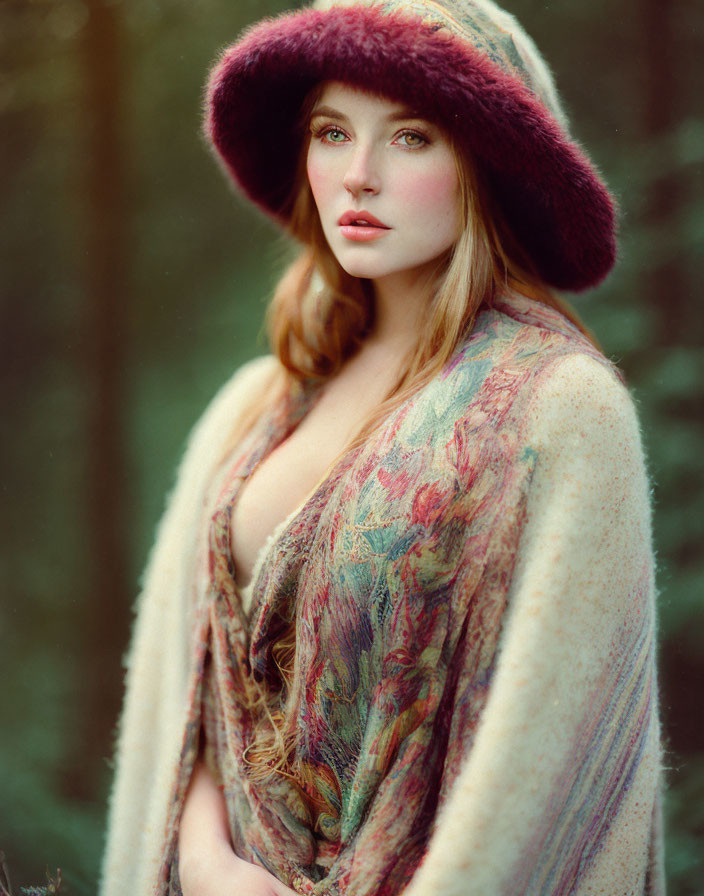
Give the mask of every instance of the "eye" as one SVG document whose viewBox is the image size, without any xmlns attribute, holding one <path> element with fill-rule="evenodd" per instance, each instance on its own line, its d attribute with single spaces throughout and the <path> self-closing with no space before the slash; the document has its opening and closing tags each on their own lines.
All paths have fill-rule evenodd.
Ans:
<svg viewBox="0 0 704 896">
<path fill-rule="evenodd" d="M 338 127 L 331 125 L 325 125 L 313 130 L 313 136 L 325 144 L 340 144 L 346 141 L 348 135 Z"/>
<path fill-rule="evenodd" d="M 340 130 L 336 128 L 328 128 L 324 133 L 324 137 L 330 142 L 334 143 L 338 143 L 343 142 L 346 138 L 345 134 Z"/>
<path fill-rule="evenodd" d="M 415 149 L 427 145 L 430 141 L 422 134 L 416 131 L 407 130 L 409 131 L 404 131 L 393 141 L 409 149 Z"/>
</svg>

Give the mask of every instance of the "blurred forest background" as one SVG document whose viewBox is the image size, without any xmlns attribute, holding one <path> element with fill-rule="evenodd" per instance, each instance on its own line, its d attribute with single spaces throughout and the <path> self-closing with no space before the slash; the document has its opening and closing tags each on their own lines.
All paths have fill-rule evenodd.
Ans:
<svg viewBox="0 0 704 896">
<path fill-rule="evenodd" d="M 275 230 L 229 190 L 199 134 L 202 86 L 215 54 L 248 23 L 292 5 L 271 0 L 0 0 L 0 151 L 2 308 L 0 481 L 3 509 L 0 626 L 0 838 L 16 886 L 42 882 L 46 868 L 62 867 L 67 895 L 95 894 L 102 848 L 112 740 L 122 692 L 122 662 L 140 573 L 188 430 L 218 386 L 240 363 L 264 351 L 261 316 L 286 250 Z M 667 867 L 670 896 L 704 895 L 704 372 L 702 288 L 704 269 L 704 82 L 704 5 L 698 0 L 506 0 L 552 63 L 578 139 L 584 142 L 619 198 L 622 209 L 620 266 L 603 287 L 574 301 L 609 356 L 618 359 L 638 403 L 653 485 L 659 574 L 662 688 L 668 752 Z M 272 139 L 276 139 L 276 109 L 271 110 Z"/>
</svg>

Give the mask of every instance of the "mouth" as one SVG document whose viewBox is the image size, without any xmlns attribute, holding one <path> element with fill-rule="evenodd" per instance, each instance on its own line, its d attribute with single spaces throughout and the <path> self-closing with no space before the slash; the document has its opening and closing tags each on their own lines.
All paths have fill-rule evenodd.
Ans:
<svg viewBox="0 0 704 896">
<path fill-rule="evenodd" d="M 376 228 L 384 230 L 391 229 L 385 225 L 374 216 L 364 210 L 359 211 L 349 211 L 343 214 L 337 223 L 343 227 Z"/>
<path fill-rule="evenodd" d="M 379 221 L 376 217 L 363 210 L 361 211 L 349 211 L 342 215 L 338 222 L 341 234 L 345 239 L 355 242 L 370 242 L 382 237 L 392 229 Z"/>
</svg>

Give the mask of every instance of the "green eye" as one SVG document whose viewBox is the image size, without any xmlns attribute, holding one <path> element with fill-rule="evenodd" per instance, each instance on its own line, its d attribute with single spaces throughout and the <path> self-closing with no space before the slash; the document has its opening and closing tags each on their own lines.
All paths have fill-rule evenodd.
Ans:
<svg viewBox="0 0 704 896">
<path fill-rule="evenodd" d="M 330 142 L 337 143 L 344 141 L 345 137 L 344 133 L 337 129 L 330 129 L 325 135 Z"/>
</svg>

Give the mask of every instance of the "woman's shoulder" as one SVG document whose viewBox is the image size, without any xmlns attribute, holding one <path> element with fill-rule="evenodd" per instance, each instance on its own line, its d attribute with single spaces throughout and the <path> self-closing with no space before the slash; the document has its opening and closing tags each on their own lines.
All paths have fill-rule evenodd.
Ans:
<svg viewBox="0 0 704 896">
<path fill-rule="evenodd" d="M 271 353 L 248 361 L 235 370 L 225 382 L 219 388 L 207 406 L 197 425 L 207 426 L 210 419 L 224 414 L 229 415 L 242 409 L 256 396 L 265 390 L 267 385 L 277 376 L 281 369 L 279 362 Z"/>
<path fill-rule="evenodd" d="M 495 363 L 505 378 L 507 374 L 524 388 L 525 419 L 536 428 L 574 430 L 599 422 L 608 429 L 618 422 L 632 429 L 638 426 L 635 403 L 623 373 L 615 362 L 605 356 L 579 328 L 558 309 L 517 293 L 504 295 L 493 311 L 494 321 L 487 328 L 500 334 L 496 339 Z"/>
<path fill-rule="evenodd" d="M 577 501 L 587 517 L 601 520 L 606 507 L 614 524 L 637 533 L 644 552 L 649 552 L 651 519 L 651 482 L 637 405 L 624 381 L 611 366 L 588 354 L 573 353 L 563 356 L 545 369 L 537 381 L 524 419 L 522 444 L 529 446 L 536 461 L 531 487 L 530 514 L 540 519 L 571 501 Z"/>
<path fill-rule="evenodd" d="M 588 440 L 629 439 L 640 443 L 640 425 L 636 404 L 622 374 L 614 363 L 599 353 L 581 351 L 575 350 L 559 354 L 542 367 L 533 379 L 525 416 L 525 424 L 533 442 L 539 444 L 554 444 L 559 439 L 563 444 L 576 447 Z"/>
<path fill-rule="evenodd" d="M 633 416 L 634 404 L 623 373 L 576 325 L 557 309 L 519 294 L 509 294 L 480 314 L 472 331 L 447 370 L 445 385 L 484 405 L 494 402 L 509 403 L 519 410 L 521 417 L 574 420 L 589 409 L 601 408 L 623 416 Z"/>
<path fill-rule="evenodd" d="M 206 470 L 211 470 L 220 463 L 238 425 L 258 403 L 262 402 L 281 370 L 280 362 L 270 354 L 250 360 L 238 368 L 219 388 L 191 430 L 186 445 L 178 471 L 178 481 L 200 478 Z"/>
<path fill-rule="evenodd" d="M 645 462 L 638 409 L 622 372 L 570 321 L 557 310 L 521 297 L 487 311 L 444 385 L 456 398 L 453 407 L 460 409 L 453 422 L 455 438 L 466 444 L 470 434 L 475 441 L 481 430 L 491 440 L 496 429 L 513 432 L 506 442 L 522 453 L 529 447 L 542 466 L 554 469 L 569 456 L 573 465 L 600 466 L 614 475 L 627 472 L 643 474 Z"/>
<path fill-rule="evenodd" d="M 499 360 L 506 358 L 513 366 L 517 361 L 530 370 L 549 366 L 558 358 L 566 355 L 579 356 L 588 356 L 611 371 L 617 379 L 623 380 L 623 376 L 614 363 L 608 359 L 592 340 L 569 315 L 569 308 L 561 309 L 557 300 L 555 306 L 515 291 L 509 290 L 496 299 L 492 305 L 487 307 L 479 329 L 487 342 L 494 345 L 494 353 Z"/>
<path fill-rule="evenodd" d="M 252 403 L 260 400 L 281 370 L 280 362 L 272 355 L 264 355 L 248 361 L 234 371 L 216 392 L 201 415 L 191 433 L 189 444 L 209 436 L 213 430 L 220 432 L 224 425 L 249 409 Z"/>
</svg>

